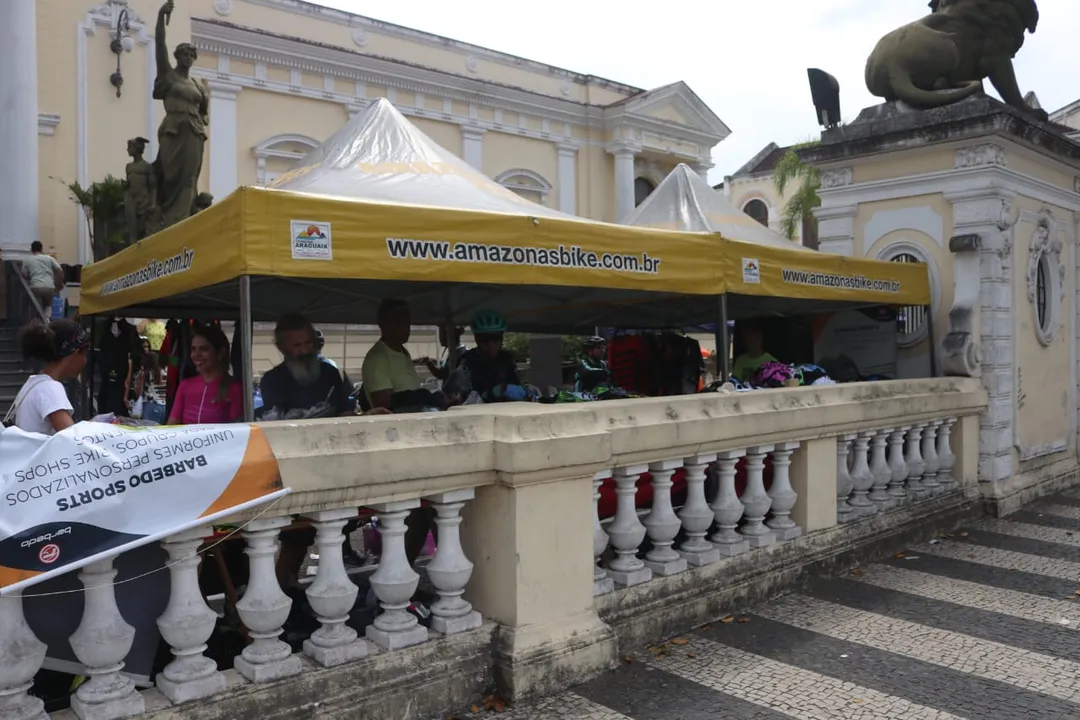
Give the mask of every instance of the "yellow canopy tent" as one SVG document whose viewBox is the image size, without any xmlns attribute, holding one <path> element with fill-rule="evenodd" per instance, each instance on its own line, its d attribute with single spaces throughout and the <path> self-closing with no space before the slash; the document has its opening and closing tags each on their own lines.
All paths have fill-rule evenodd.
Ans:
<svg viewBox="0 0 1080 720">
<path fill-rule="evenodd" d="M 679 164 L 625 222 L 630 225 L 657 229 L 719 234 L 722 239 L 722 275 L 732 317 L 806 312 L 810 302 L 813 313 L 840 306 L 897 305 L 924 305 L 930 302 L 928 269 L 922 264 L 904 264 L 827 254 L 805 248 L 762 225 L 736 208 L 688 166 Z"/>
<path fill-rule="evenodd" d="M 111 313 L 158 317 L 239 315 L 241 301 L 237 279 L 249 277 L 252 319 L 270 321 L 288 312 L 304 312 L 318 322 L 372 322 L 379 299 L 392 296 L 409 300 L 416 323 L 466 323 L 475 310 L 492 306 L 506 313 L 515 329 L 589 326 L 602 323 L 666 327 L 690 320 L 709 321 L 716 313 L 716 304 L 699 300 L 720 288 L 721 259 L 714 236 L 618 226 L 574 217 L 531 203 L 499 185 L 426 137 L 381 98 L 269 188 L 243 187 L 205 211 L 84 270 L 81 312 L 88 315 Z"/>
</svg>

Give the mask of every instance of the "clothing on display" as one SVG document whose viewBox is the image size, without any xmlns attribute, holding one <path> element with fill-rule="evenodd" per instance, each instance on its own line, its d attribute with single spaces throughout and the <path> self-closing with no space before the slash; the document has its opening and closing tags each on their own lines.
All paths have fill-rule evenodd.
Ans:
<svg viewBox="0 0 1080 720">
<path fill-rule="evenodd" d="M 616 334 L 611 342 L 609 352 L 609 365 L 613 385 L 635 393 L 650 396 L 667 396 L 693 394 L 702 389 L 705 368 L 701 353 L 700 343 L 690 337 L 672 332 L 653 333 Z"/>
</svg>

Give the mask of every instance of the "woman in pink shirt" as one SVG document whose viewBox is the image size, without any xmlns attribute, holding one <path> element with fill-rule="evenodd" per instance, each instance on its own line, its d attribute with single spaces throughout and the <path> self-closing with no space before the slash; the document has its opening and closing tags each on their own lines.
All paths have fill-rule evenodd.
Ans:
<svg viewBox="0 0 1080 720">
<path fill-rule="evenodd" d="M 205 326 L 196 331 L 191 342 L 190 357 L 199 375 L 182 381 L 178 388 L 168 424 L 221 424 L 241 421 L 244 409 L 241 384 L 229 375 L 229 343 L 224 333 L 217 327 Z"/>
</svg>

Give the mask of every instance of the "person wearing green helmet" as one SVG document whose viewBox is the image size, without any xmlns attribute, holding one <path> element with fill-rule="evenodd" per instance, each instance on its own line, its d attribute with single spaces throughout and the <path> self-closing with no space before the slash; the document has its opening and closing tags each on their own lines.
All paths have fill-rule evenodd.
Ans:
<svg viewBox="0 0 1080 720">
<path fill-rule="evenodd" d="M 484 402 L 494 402 L 524 398 L 513 355 L 503 348 L 503 339 L 508 325 L 502 315 L 496 311 L 487 310 L 476 313 L 470 325 L 477 345 L 462 355 L 461 364 L 467 374 L 469 390 L 477 393 Z"/>
<path fill-rule="evenodd" d="M 596 388 L 610 385 L 611 375 L 608 364 L 604 358 L 607 348 L 606 340 L 598 336 L 593 336 L 586 339 L 583 344 L 583 353 L 579 361 L 575 374 L 574 392 L 593 392 Z"/>
</svg>

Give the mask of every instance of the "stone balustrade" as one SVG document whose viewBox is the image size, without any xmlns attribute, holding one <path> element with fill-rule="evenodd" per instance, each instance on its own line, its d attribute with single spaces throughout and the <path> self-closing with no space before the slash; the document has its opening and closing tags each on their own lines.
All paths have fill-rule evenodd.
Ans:
<svg viewBox="0 0 1080 720">
<path fill-rule="evenodd" d="M 157 718 L 251 717 L 271 706 L 283 718 L 348 706 L 356 717 L 378 717 L 386 702 L 410 702 L 410 718 L 440 711 L 496 684 L 510 700 L 545 692 L 592 676 L 616 663 L 619 642 L 656 641 L 676 623 L 705 622 L 720 602 L 707 588 L 781 568 L 778 574 L 893 526 L 977 505 L 978 417 L 987 400 L 978 380 L 943 378 L 555 406 L 516 404 L 465 407 L 439 414 L 273 423 L 263 426 L 291 492 L 263 515 L 240 515 L 250 577 L 236 608 L 250 639 L 224 673 L 204 653 L 217 619 L 198 586 L 199 549 L 211 528 L 200 528 L 164 540 L 171 583 L 168 606 L 156 623 L 173 656 L 148 690 L 138 690 L 123 670 L 134 632 L 117 608 L 112 560 L 95 563 L 77 573 L 86 593 L 82 620 L 69 643 L 90 678 L 74 691 L 68 716 L 108 719 L 140 715 Z M 24 597 L 0 597 L 0 720 L 41 720 L 42 704 L 26 692 L 46 653 L 23 617 L 23 603 L 34 603 L 32 587 Z M 305 594 L 319 624 L 297 654 L 280 638 L 292 604 L 274 573 L 279 534 L 300 515 L 316 529 L 318 569 Z M 342 559 L 343 529 L 362 507 L 375 514 L 383 542 L 378 566 L 368 581 L 381 610 L 360 634 L 348 622 L 359 592 Z M 437 531 L 436 552 L 423 568 L 411 567 L 405 548 L 406 522 L 422 501 L 433 509 Z M 426 625 L 407 609 L 420 581 L 419 568 L 438 594 Z M 614 488 L 614 514 L 603 518 L 596 510 L 603 488 Z M 639 502 L 646 473 L 652 500 Z"/>
</svg>

